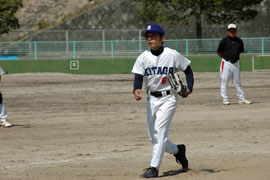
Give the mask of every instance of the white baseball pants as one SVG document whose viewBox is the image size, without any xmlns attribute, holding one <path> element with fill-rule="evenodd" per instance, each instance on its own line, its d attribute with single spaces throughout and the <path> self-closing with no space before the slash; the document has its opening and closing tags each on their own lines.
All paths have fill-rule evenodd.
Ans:
<svg viewBox="0 0 270 180">
<path fill-rule="evenodd" d="M 223 99 L 224 100 L 228 100 L 228 84 L 230 79 L 232 79 L 232 83 L 233 83 L 236 89 L 237 95 L 240 100 L 244 99 L 244 92 L 243 92 L 241 83 L 240 78 L 239 61 L 235 62 L 237 63 L 232 63 L 223 59 L 222 59 L 220 68 L 221 80 L 221 95 Z"/>
<path fill-rule="evenodd" d="M 6 106 L 5 108 L 4 100 L 1 105 L 0 103 L 0 121 L 6 121 L 7 117 Z"/>
<path fill-rule="evenodd" d="M 170 154 L 176 154 L 178 151 L 177 145 L 174 144 L 170 141 L 168 139 L 169 126 L 175 112 L 176 108 L 178 104 L 178 95 L 176 94 L 172 94 L 170 95 L 164 96 L 159 98 L 153 97 L 155 96 L 148 95 L 147 100 L 147 120 L 149 137 L 151 141 L 153 144 L 153 149 L 152 158 L 150 166 L 154 167 L 158 169 L 159 169 L 163 159 L 164 152 L 166 152 Z"/>
</svg>

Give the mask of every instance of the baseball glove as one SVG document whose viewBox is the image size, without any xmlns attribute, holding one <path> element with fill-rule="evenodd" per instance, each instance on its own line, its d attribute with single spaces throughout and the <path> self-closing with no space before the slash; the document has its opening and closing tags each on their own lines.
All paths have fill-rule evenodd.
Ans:
<svg viewBox="0 0 270 180">
<path fill-rule="evenodd" d="M 188 96 L 187 91 L 187 87 L 184 83 L 179 73 L 169 73 L 168 75 L 168 79 L 173 91 L 176 93 L 177 93 L 184 98 Z"/>
</svg>

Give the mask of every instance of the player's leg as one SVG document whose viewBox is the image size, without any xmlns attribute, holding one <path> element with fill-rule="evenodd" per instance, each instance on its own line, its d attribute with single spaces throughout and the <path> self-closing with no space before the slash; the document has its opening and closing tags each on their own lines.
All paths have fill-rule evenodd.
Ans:
<svg viewBox="0 0 270 180">
<path fill-rule="evenodd" d="M 181 144 L 177 145 L 173 143 L 168 139 L 168 135 L 169 127 L 170 123 L 175 112 L 174 110 L 171 115 L 168 119 L 170 119 L 169 123 L 168 124 L 167 134 L 166 132 L 165 136 L 165 147 L 164 151 L 175 156 L 176 160 L 176 162 L 182 165 L 183 170 L 188 170 L 188 161 L 186 157 L 186 148 L 184 144 Z M 177 103 L 174 107 L 176 108 L 178 103 L 178 97 L 176 94 Z M 162 106 L 166 108 L 166 105 L 165 103 L 165 106 Z M 169 108 L 170 108 L 170 104 L 169 106 L 167 106 Z"/>
<path fill-rule="evenodd" d="M 7 115 L 6 108 L 3 100 L 2 103 L 0 105 L 0 125 L 4 127 L 10 127 L 13 125 L 7 121 Z"/>
<path fill-rule="evenodd" d="M 172 143 L 168 140 L 168 136 L 169 126 L 176 109 L 177 105 L 177 100 L 178 98 L 176 94 L 175 96 L 166 97 L 170 99 L 169 100 L 167 99 L 158 109 L 156 113 L 156 117 L 154 127 L 153 155 L 152 156 L 151 166 L 159 168 L 162 162 L 164 153 L 166 151 L 172 154 L 173 154 L 177 153 L 178 149 L 176 145 Z"/>
<path fill-rule="evenodd" d="M 237 62 L 233 64 L 232 79 L 232 81 L 236 89 L 237 95 L 239 99 L 239 100 L 244 99 L 244 94 L 241 83 L 240 76 L 240 71 L 238 66 L 239 61 L 237 61 Z"/>
<path fill-rule="evenodd" d="M 147 102 L 147 125 L 148 133 L 150 141 L 154 144 L 155 140 L 154 135 L 154 126 L 156 118 L 156 114 L 155 112 L 157 107 L 153 105 L 155 104 L 154 103 L 150 101 L 150 97 L 148 97 Z"/>
<path fill-rule="evenodd" d="M 220 68 L 221 82 L 221 97 L 222 95 L 223 102 L 225 105 L 229 104 L 228 90 L 228 86 L 229 80 L 231 76 L 231 74 L 230 63 L 224 60 L 223 61 L 222 59 Z"/>
<path fill-rule="evenodd" d="M 154 133 L 155 133 L 154 129 L 154 125 L 156 120 L 156 115 L 155 113 L 157 108 L 156 103 L 153 102 L 153 96 L 151 99 L 150 95 L 148 95 L 147 100 L 147 122 L 148 132 L 150 140 L 154 145 L 157 141 L 155 138 Z M 145 170 L 143 174 L 140 175 L 141 178 L 149 178 L 158 177 L 158 167 L 154 166 L 150 164 L 150 167 Z"/>
<path fill-rule="evenodd" d="M 0 105 L 0 120 L 3 121 L 7 119 L 7 114 L 5 105 L 3 100 L 2 103 Z"/>
<path fill-rule="evenodd" d="M 232 81 L 236 89 L 237 95 L 239 99 L 239 103 L 242 104 L 251 104 L 251 102 L 245 99 L 243 89 L 241 83 L 240 71 L 239 66 L 239 61 L 234 64 L 232 65 L 234 65 L 233 70 Z"/>
<path fill-rule="evenodd" d="M 176 154 L 178 151 L 177 145 L 171 142 L 171 141 L 167 139 L 165 146 L 165 150 L 164 148 L 165 152 L 166 152 L 170 154 Z"/>
</svg>

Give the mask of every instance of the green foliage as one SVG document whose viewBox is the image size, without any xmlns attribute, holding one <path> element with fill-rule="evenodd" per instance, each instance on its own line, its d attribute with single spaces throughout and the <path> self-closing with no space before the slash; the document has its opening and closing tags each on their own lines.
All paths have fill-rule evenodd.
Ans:
<svg viewBox="0 0 270 180">
<path fill-rule="evenodd" d="M 0 0 L 0 34 L 8 33 L 11 29 L 14 29 L 19 28 L 19 22 L 17 18 L 16 19 L 15 14 L 19 8 L 23 6 L 22 4 L 22 0 Z"/>
<path fill-rule="evenodd" d="M 241 21 L 245 21 L 249 20 L 254 19 L 257 14 L 257 10 L 254 9 L 254 6 L 261 3 L 264 0 L 236 0 L 238 1 L 232 0 L 220 0 L 218 1 L 214 1 L 213 6 L 213 11 L 209 13 L 207 17 L 208 21 L 216 24 L 223 23 L 227 23 Z"/>
<path fill-rule="evenodd" d="M 48 28 L 50 25 L 51 24 L 47 23 L 44 19 L 41 19 L 38 23 L 38 29 L 40 30 Z"/>
<path fill-rule="evenodd" d="M 264 0 L 133 0 L 139 2 L 141 9 L 139 10 L 139 14 L 143 19 L 144 21 L 148 22 L 148 21 L 160 23 L 161 22 L 167 22 L 171 24 L 181 23 L 184 24 L 188 24 L 189 17 L 195 17 L 196 21 L 196 25 L 197 31 L 201 31 L 201 19 L 203 15 L 209 23 L 218 24 L 236 22 L 240 20 L 244 20 L 244 21 L 253 19 L 257 15 L 257 11 L 253 7 L 258 4 Z M 200 36 L 201 34 L 197 32 L 197 36 Z"/>
<path fill-rule="evenodd" d="M 69 13 L 65 14 L 61 19 L 61 22 L 64 22 L 69 19 L 73 16 L 71 13 Z"/>
</svg>

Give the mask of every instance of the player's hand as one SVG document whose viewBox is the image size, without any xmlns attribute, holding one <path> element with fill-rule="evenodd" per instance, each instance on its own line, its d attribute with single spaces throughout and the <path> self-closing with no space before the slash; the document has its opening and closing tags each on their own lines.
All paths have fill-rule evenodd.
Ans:
<svg viewBox="0 0 270 180">
<path fill-rule="evenodd" d="M 192 92 L 188 89 L 186 89 L 186 91 L 184 95 L 180 92 L 178 92 L 178 95 L 184 98 L 188 97 L 190 93 L 191 95 Z"/>
<path fill-rule="evenodd" d="M 136 100 L 138 101 L 142 99 L 143 98 L 139 95 L 141 91 L 141 89 L 136 89 L 133 93 Z"/>
<path fill-rule="evenodd" d="M 192 93 L 188 88 L 187 91 L 186 91 L 188 95 Z"/>
</svg>

